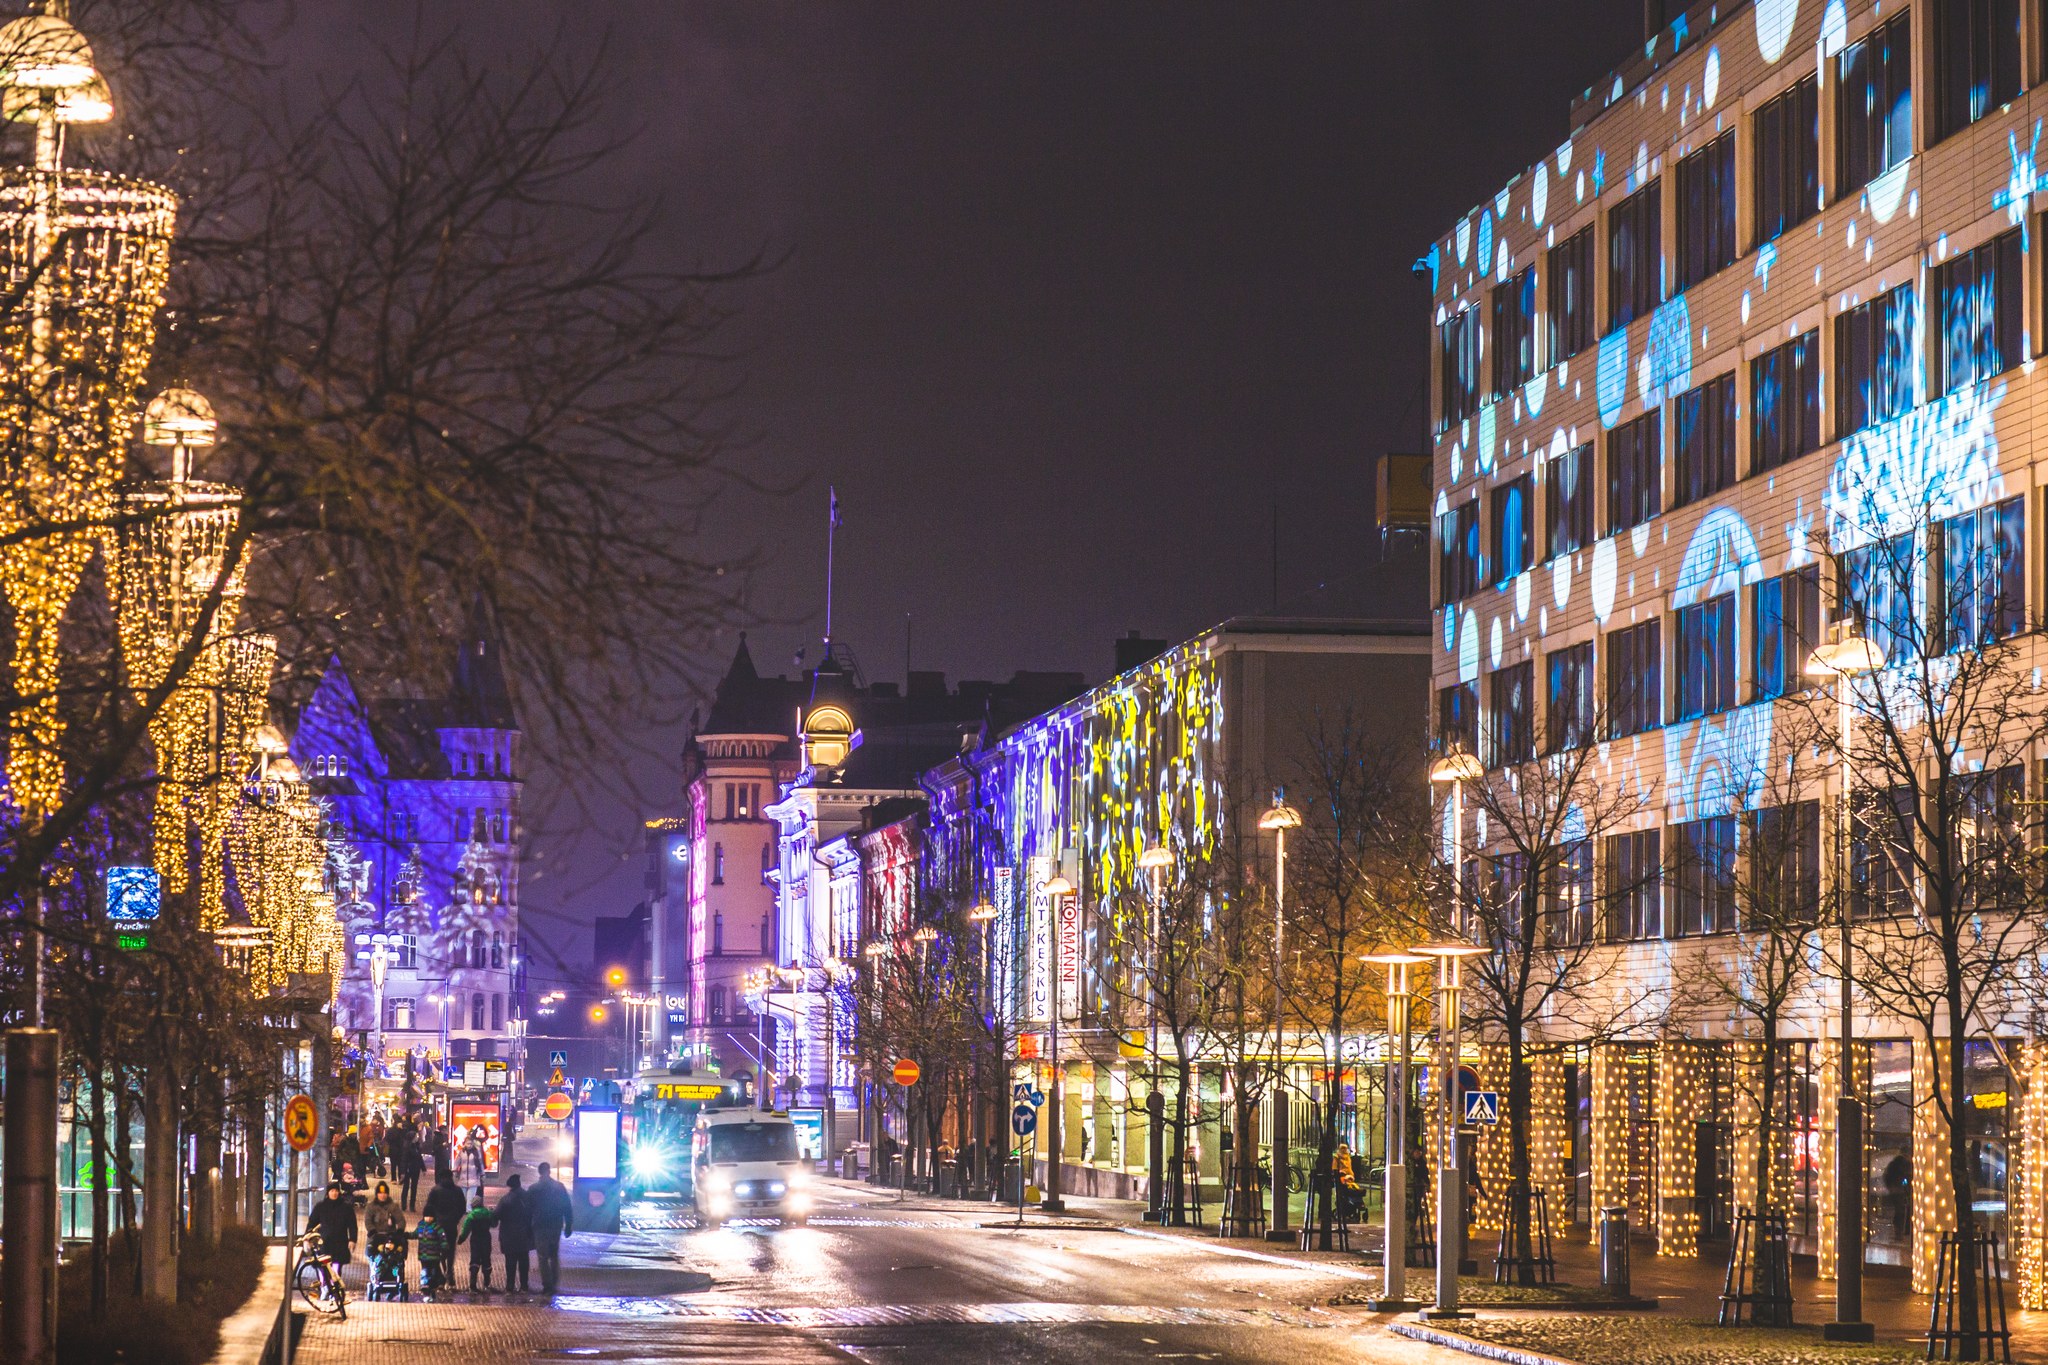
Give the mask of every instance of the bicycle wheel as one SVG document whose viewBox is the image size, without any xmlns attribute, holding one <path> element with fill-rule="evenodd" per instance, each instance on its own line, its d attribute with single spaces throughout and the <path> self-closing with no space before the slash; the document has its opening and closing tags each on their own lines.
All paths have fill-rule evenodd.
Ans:
<svg viewBox="0 0 2048 1365">
<path fill-rule="evenodd" d="M 308 1306 L 321 1313 L 345 1313 L 345 1296 L 339 1293 L 339 1280 L 330 1281 L 328 1269 L 313 1259 L 305 1259 L 300 1262 L 295 1272 L 294 1282 L 300 1296 Z"/>
</svg>

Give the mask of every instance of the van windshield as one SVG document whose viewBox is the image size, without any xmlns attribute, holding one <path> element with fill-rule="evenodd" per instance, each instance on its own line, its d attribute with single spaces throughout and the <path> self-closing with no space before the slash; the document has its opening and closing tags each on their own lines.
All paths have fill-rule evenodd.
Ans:
<svg viewBox="0 0 2048 1365">
<path fill-rule="evenodd" d="M 713 1162 L 792 1161 L 799 1157 L 794 1125 L 748 1123 L 718 1125 L 710 1128 L 709 1160 Z"/>
</svg>

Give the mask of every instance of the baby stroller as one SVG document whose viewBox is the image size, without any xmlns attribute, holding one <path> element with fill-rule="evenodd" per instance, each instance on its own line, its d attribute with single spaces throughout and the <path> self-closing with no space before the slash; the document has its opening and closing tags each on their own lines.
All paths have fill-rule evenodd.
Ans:
<svg viewBox="0 0 2048 1365">
<path fill-rule="evenodd" d="M 367 1297 L 372 1301 L 409 1301 L 411 1296 L 406 1281 L 407 1239 L 403 1233 L 386 1232 L 378 1236 L 367 1248 L 372 1274 Z"/>
<path fill-rule="evenodd" d="M 434 1218 L 423 1218 L 415 1232 L 420 1266 L 420 1284 L 422 1296 L 431 1299 L 448 1290 L 452 1284 L 451 1261 L 452 1245 L 448 1230 L 441 1227 Z"/>
</svg>

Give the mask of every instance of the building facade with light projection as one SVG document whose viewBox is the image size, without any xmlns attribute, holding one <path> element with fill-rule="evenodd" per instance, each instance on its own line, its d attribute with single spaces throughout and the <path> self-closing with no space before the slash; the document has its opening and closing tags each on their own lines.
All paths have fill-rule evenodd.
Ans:
<svg viewBox="0 0 2048 1365">
<path fill-rule="evenodd" d="M 1772 929 L 1750 910 L 1758 886 L 1822 923 L 1845 908 L 1856 920 L 1854 959 L 1910 974 L 1912 924 L 1939 898 L 1925 866 L 1951 843 L 1963 867 L 2020 844 L 2021 811 L 2043 794 L 2033 626 L 2042 610 L 2038 417 L 2044 410 L 2041 140 L 2048 99 L 2048 35 L 2042 6 L 2010 0 L 1761 0 L 1695 7 L 1573 103 L 1569 136 L 1450 225 L 1416 266 L 1432 286 L 1434 737 L 1482 760 L 1456 831 L 1445 799 L 1443 844 L 1470 857 L 1463 882 L 1506 896 L 1518 865 L 1475 789 L 1523 789 L 1583 765 L 1538 933 L 1582 976 L 1537 1025 L 1534 1175 L 1560 1225 L 1619 1204 L 1665 1254 L 1714 1256 L 1767 1169 L 1794 1248 L 1834 1267 L 1833 1119 L 1841 1081 L 1837 962 L 1820 934 L 1777 1008 L 1783 1038 L 1764 1162 L 1757 1159 L 1761 1023 L 1749 977 Z M 1961 1038 L 1905 1016 L 1900 981 L 1865 979 L 1856 987 L 1852 1079 L 1865 1104 L 1867 1260 L 1911 1266 L 1916 1290 L 1932 1287 L 1939 1234 L 1952 1223 L 1947 1113 L 1966 1126 L 1971 1207 L 2006 1244 L 2028 1307 L 2041 1307 L 2045 1107 L 2034 1029 L 1991 998 Z M 1817 647 L 1866 640 L 1886 663 L 1850 685 L 1847 780 L 1867 791 L 1845 821 L 1835 678 L 1816 672 Z M 2013 712 L 1958 728 L 1939 762 L 1920 758 L 1972 678 L 2003 678 Z M 1504 1184 L 1503 1144 L 1481 1139 L 1483 1183 Z M 1504 1091 L 1500 1052 L 1484 1031 L 1473 1058 Z"/>
<path fill-rule="evenodd" d="M 1059 707 L 981 739 L 923 777 L 931 808 L 922 831 L 924 896 L 943 913 L 985 902 L 996 914 L 987 931 L 992 997 L 1021 1079 L 1036 1079 L 1064 1100 L 1063 1188 L 1070 1193 L 1136 1198 L 1143 1190 L 1147 1161 L 1143 1078 L 1152 1063 L 1120 1043 L 1115 1020 L 1124 1017 L 1107 976 L 1114 908 L 1149 894 L 1150 876 L 1137 861 L 1150 846 L 1168 848 L 1182 871 L 1205 862 L 1242 868 L 1257 881 L 1270 875 L 1272 841 L 1255 827 L 1276 787 L 1297 781 L 1314 726 L 1349 714 L 1365 743 L 1413 744 L 1415 778 L 1421 778 L 1429 645 L 1422 622 L 1237 617 L 1137 664 Z M 1225 1110 L 1225 1071 L 1212 1054 L 1203 1059 L 1192 1105 L 1201 1178 L 1213 1188 L 1218 1179 L 1217 1119 Z M 1308 1072 L 1326 1067 L 1321 1034 L 1288 1031 L 1286 1045 L 1297 1068 L 1298 1131 L 1307 1131 Z M 1058 875 L 1076 887 L 1057 919 L 1046 886 Z M 1057 1056 L 1065 1084 L 1050 1088 L 1054 999 L 1061 1019 Z M 1374 1109 L 1366 1095 L 1352 1093 L 1341 1104 Z"/>
</svg>

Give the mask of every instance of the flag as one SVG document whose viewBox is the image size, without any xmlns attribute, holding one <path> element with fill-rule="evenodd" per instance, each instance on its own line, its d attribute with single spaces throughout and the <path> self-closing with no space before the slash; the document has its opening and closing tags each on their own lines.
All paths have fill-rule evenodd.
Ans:
<svg viewBox="0 0 2048 1365">
<path fill-rule="evenodd" d="M 836 486 L 829 486 L 829 510 L 828 523 L 830 527 L 837 528 L 843 524 L 839 508 L 839 502 L 836 492 Z"/>
</svg>

